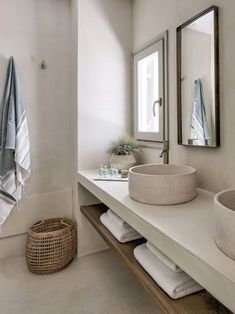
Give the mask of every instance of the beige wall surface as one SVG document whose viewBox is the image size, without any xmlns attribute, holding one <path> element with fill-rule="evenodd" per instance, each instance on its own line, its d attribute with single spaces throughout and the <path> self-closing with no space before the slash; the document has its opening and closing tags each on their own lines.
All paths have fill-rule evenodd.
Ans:
<svg viewBox="0 0 235 314">
<path fill-rule="evenodd" d="M 107 152 L 110 146 L 111 141 L 126 133 L 130 132 L 130 109 L 131 87 L 131 52 L 132 10 L 131 1 L 123 0 L 78 0 L 78 137 L 77 141 L 78 145 L 78 169 L 94 169 L 108 161 L 109 155 Z M 79 237 L 78 248 L 78 255 L 81 256 L 107 248 L 107 246 L 94 230 L 79 211 L 74 214 L 78 222 L 78 233 Z M 78 186 L 78 203 L 77 207 L 84 204 L 95 202 L 90 194 L 86 192 L 82 186 Z"/>
<path fill-rule="evenodd" d="M 131 60 L 131 23 L 132 14 L 131 1 L 121 0 L 78 0 L 78 7 L 78 169 L 94 169 L 98 167 L 100 163 L 104 163 L 108 158 L 107 150 L 110 146 L 111 141 L 126 133 L 130 130 L 130 98 L 131 94 L 130 73 L 131 68 L 130 64 Z"/>
<path fill-rule="evenodd" d="M 218 191 L 226 188 L 235 186 L 235 107 L 234 103 L 235 97 L 235 68 L 234 64 L 235 48 L 234 36 L 235 32 L 235 21 L 234 17 L 235 7 L 235 0 L 174 0 L 135 0 L 133 3 L 133 30 L 134 34 L 133 47 L 134 51 L 167 29 L 169 30 L 169 95 L 170 117 L 170 163 L 185 163 L 194 166 L 198 171 L 198 179 L 200 187 L 213 191 Z M 216 5 L 219 7 L 220 47 L 220 55 L 221 113 L 220 117 L 221 123 L 221 147 L 216 149 L 204 148 L 195 148 L 185 147 L 177 145 L 177 104 L 176 100 L 177 96 L 176 91 L 177 86 L 176 81 L 176 27 L 196 14 L 212 5 Z"/>
<path fill-rule="evenodd" d="M 26 185 L 26 194 L 24 198 L 23 205 L 18 212 L 14 212 L 9 218 L 3 228 L 0 237 L 8 236 L 26 232 L 28 226 L 41 217 L 61 215 L 71 216 L 72 208 L 71 199 L 72 195 L 71 188 L 72 184 L 71 175 L 72 146 L 71 107 L 71 81 L 72 77 L 71 66 L 71 14 L 70 1 L 64 0 L 0 0 L 0 96 L 2 96 L 2 91 L 5 79 L 8 58 L 12 55 L 15 59 L 18 69 L 29 127 L 31 150 L 31 160 L 32 174 Z M 44 71 L 39 68 L 40 61 L 45 58 L 48 67 Z M 0 250 L 4 241 L 0 243 Z"/>
</svg>

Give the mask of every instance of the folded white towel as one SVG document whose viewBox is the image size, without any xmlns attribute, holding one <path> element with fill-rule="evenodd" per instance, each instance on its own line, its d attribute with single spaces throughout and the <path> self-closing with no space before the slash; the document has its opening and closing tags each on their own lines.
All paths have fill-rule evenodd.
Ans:
<svg viewBox="0 0 235 314">
<path fill-rule="evenodd" d="M 114 221 L 120 226 L 123 227 L 130 227 L 128 223 L 126 222 L 120 217 L 116 214 L 110 209 L 109 208 L 107 212 L 108 214 L 113 220 Z"/>
<path fill-rule="evenodd" d="M 137 260 L 146 271 L 153 279 L 171 298 L 176 299 L 199 291 L 204 289 L 188 275 L 184 272 L 176 273 L 170 269 L 163 263 L 147 248 L 145 243 L 134 249 L 134 255 Z"/>
<path fill-rule="evenodd" d="M 148 241 L 147 241 L 146 245 L 149 250 L 160 260 L 173 271 L 176 272 L 182 272 L 182 269 L 178 267 L 175 263 L 168 258 L 165 254 L 161 252 L 158 248 Z"/>
<path fill-rule="evenodd" d="M 121 226 L 116 223 L 108 214 L 109 213 L 103 213 L 100 218 L 101 222 L 113 235 L 119 242 L 123 243 L 138 239 L 143 237 L 136 231 L 136 230 L 129 226 L 127 227 Z"/>
</svg>

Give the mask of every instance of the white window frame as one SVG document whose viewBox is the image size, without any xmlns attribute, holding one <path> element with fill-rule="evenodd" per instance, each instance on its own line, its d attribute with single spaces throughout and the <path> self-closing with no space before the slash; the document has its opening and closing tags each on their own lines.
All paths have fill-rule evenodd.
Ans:
<svg viewBox="0 0 235 314">
<path fill-rule="evenodd" d="M 134 89 L 133 87 L 134 95 L 134 138 L 139 141 L 139 144 L 143 146 L 151 146 L 155 147 L 157 143 L 163 143 L 168 141 L 168 33 L 167 31 L 162 34 L 137 51 L 133 54 L 134 78 Z M 137 69 L 138 61 L 150 55 L 158 50 L 160 60 L 163 60 L 159 64 L 159 71 L 161 79 L 159 83 L 159 96 L 161 99 L 161 106 L 159 106 L 160 119 L 159 122 L 159 133 L 153 132 L 138 132 L 138 90 Z"/>
</svg>

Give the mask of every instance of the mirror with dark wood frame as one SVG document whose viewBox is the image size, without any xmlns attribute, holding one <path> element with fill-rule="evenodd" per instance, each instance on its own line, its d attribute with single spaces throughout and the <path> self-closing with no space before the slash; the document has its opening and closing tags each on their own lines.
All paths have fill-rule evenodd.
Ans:
<svg viewBox="0 0 235 314">
<path fill-rule="evenodd" d="M 217 147 L 220 143 L 219 103 L 219 51 L 218 28 L 218 7 L 212 6 L 192 18 L 177 28 L 177 91 L 178 121 L 178 144 L 190 146 L 211 147 Z"/>
</svg>

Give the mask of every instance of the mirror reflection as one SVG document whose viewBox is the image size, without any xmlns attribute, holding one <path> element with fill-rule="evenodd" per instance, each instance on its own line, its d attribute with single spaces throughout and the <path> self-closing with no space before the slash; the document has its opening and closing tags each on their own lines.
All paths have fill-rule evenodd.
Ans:
<svg viewBox="0 0 235 314">
<path fill-rule="evenodd" d="M 180 88 L 180 104 L 177 105 L 180 106 L 180 136 L 179 143 L 184 145 L 203 146 L 208 146 L 215 147 L 218 143 L 218 129 L 217 110 L 218 100 L 216 88 L 217 88 L 215 76 L 216 67 L 215 52 L 216 47 L 215 42 L 215 9 L 214 9 L 196 18 L 182 26 L 179 31 L 178 41 L 180 41 L 180 70 L 180 77 L 178 74 L 178 88 Z"/>
</svg>

